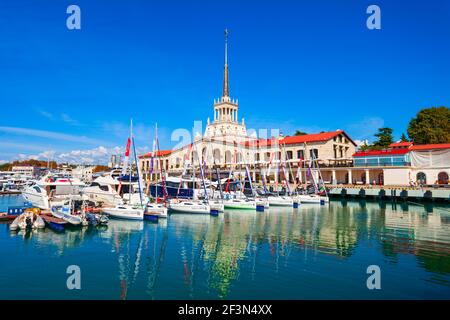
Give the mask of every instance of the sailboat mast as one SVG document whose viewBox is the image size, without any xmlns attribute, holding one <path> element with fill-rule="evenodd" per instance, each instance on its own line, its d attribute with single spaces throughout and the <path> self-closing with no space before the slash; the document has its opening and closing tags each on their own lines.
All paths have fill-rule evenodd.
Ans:
<svg viewBox="0 0 450 320">
<path fill-rule="evenodd" d="M 133 163 L 129 162 L 129 184 L 128 188 L 129 200 L 129 204 L 131 204 L 131 184 L 132 168 L 132 164 Z M 130 119 L 130 140 L 133 140 L 133 132 L 132 134 L 133 126 L 132 119 Z"/>
</svg>

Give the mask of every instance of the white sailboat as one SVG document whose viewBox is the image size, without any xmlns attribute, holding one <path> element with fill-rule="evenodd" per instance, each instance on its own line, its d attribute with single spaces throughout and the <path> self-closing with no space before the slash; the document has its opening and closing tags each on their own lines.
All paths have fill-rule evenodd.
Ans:
<svg viewBox="0 0 450 320">
<path fill-rule="evenodd" d="M 102 208 L 102 212 L 113 218 L 123 219 L 138 220 L 144 220 L 144 215 L 145 207 L 143 204 L 141 198 L 141 205 L 125 204 L 120 204 L 113 207 L 107 208 Z M 139 165 L 136 158 L 137 157 L 135 147 L 133 135 L 133 130 L 132 119 L 130 122 L 130 136 L 128 139 L 125 154 L 125 161 L 128 166 L 128 162 L 131 146 L 133 146 L 133 151 L 136 164 L 139 176 Z M 129 170 L 130 184 L 131 184 L 132 167 L 130 162 Z M 124 166 L 123 174 L 128 169 Z M 141 189 L 138 191 L 141 192 Z M 129 196 L 131 197 L 131 193 Z"/>
<path fill-rule="evenodd" d="M 329 202 L 329 198 L 324 184 L 322 175 L 321 174 L 320 169 L 314 154 L 312 154 L 308 167 L 308 171 L 310 178 L 311 176 L 312 183 L 314 187 L 314 193 L 308 194 L 299 194 L 295 197 L 300 203 L 311 204 L 324 204 Z M 305 182 L 307 181 L 305 172 Z"/>
<path fill-rule="evenodd" d="M 210 214 L 211 210 L 210 205 L 208 201 L 208 197 L 204 181 L 202 164 L 199 161 L 200 171 L 202 178 L 202 182 L 205 196 L 205 200 L 200 200 L 192 199 L 188 200 L 172 199 L 169 203 L 169 208 L 170 212 L 175 213 L 180 213 L 203 214 Z M 194 159 L 192 159 L 192 163 L 193 177 L 195 181 L 195 168 L 193 164 Z M 195 188 L 195 182 L 192 187 Z M 197 156 L 198 158 L 198 153 L 196 152 Z"/>
<path fill-rule="evenodd" d="M 152 216 L 156 216 L 159 218 L 168 218 L 168 209 L 166 203 L 167 197 L 167 193 L 163 170 L 162 166 L 159 166 L 161 171 L 161 175 L 164 203 L 158 203 L 158 180 L 156 186 L 156 193 L 155 202 L 151 203 L 149 200 L 146 204 L 146 210 L 145 214 L 150 220 Z M 158 137 L 157 122 L 155 125 L 155 136 L 153 142 L 152 157 L 151 161 L 150 174 L 151 176 L 153 172 L 153 159 L 157 153 L 157 148 L 159 152 L 159 142 Z M 139 174 L 139 179 L 141 182 L 141 177 Z"/>
<path fill-rule="evenodd" d="M 172 199 L 169 203 L 169 208 L 170 212 L 175 213 L 181 213 L 202 214 L 209 214 L 211 209 L 209 203 L 193 200 L 182 200 Z"/>
</svg>

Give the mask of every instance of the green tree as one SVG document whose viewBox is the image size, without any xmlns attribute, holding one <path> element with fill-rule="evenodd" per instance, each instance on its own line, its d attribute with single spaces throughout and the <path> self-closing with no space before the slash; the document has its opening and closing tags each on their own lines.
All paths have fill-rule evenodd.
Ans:
<svg viewBox="0 0 450 320">
<path fill-rule="evenodd" d="M 294 134 L 294 136 L 298 136 L 307 135 L 307 133 L 300 130 L 296 130 Z"/>
<path fill-rule="evenodd" d="M 405 134 L 406 133 L 402 133 L 401 140 L 401 142 L 409 142 L 409 140 Z"/>
<path fill-rule="evenodd" d="M 378 133 L 375 134 L 375 137 L 377 137 L 377 140 L 372 144 L 371 149 L 374 150 L 379 150 L 388 148 L 391 143 L 393 143 L 393 134 L 392 136 L 393 131 L 391 128 L 386 127 L 382 128 L 378 128 Z"/>
<path fill-rule="evenodd" d="M 407 131 L 409 136 L 415 144 L 450 143 L 450 109 L 444 106 L 439 107 L 434 107 L 423 109 L 417 113 L 416 117 L 412 119 L 409 123 Z"/>
</svg>

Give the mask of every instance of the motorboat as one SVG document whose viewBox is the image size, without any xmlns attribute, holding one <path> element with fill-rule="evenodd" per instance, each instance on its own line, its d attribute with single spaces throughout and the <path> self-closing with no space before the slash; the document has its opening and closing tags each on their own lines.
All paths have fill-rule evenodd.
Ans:
<svg viewBox="0 0 450 320">
<path fill-rule="evenodd" d="M 56 173 L 48 173 L 39 180 L 33 181 L 22 190 L 22 196 L 35 207 L 46 210 L 48 210 L 55 205 L 60 205 L 69 197 L 77 197 L 81 200 L 80 191 L 85 184 L 78 179 Z"/>
<path fill-rule="evenodd" d="M 10 230 L 14 231 L 18 229 L 24 230 L 29 229 L 40 229 L 45 228 L 45 223 L 44 221 L 39 215 L 36 211 L 31 209 L 32 210 L 27 210 L 16 218 L 11 224 L 10 226 Z"/>
<path fill-rule="evenodd" d="M 114 207 L 107 207 L 102 209 L 102 212 L 112 218 L 122 219 L 135 220 L 143 220 L 144 218 L 144 213 L 145 209 L 140 206 L 132 205 L 118 205 Z"/>
<path fill-rule="evenodd" d="M 117 191 L 118 186 L 119 182 L 111 176 L 101 176 L 92 181 L 92 182 L 88 187 L 83 188 L 83 192 L 89 200 L 97 202 L 101 202 L 106 205 L 113 206 L 119 205 L 124 203 L 122 198 Z"/>
<path fill-rule="evenodd" d="M 209 204 L 208 203 L 204 201 L 188 200 L 182 200 L 172 199 L 169 203 L 169 211 L 173 213 L 180 213 L 203 214 L 209 214 L 211 209 Z"/>
<path fill-rule="evenodd" d="M 56 217 L 57 218 L 62 219 L 68 223 L 75 226 L 83 225 L 84 226 L 88 225 L 89 221 L 87 220 L 86 215 L 82 212 L 77 212 L 73 210 L 71 204 L 64 204 L 66 205 L 60 207 L 58 206 L 53 206 L 51 210 L 52 216 Z"/>
</svg>

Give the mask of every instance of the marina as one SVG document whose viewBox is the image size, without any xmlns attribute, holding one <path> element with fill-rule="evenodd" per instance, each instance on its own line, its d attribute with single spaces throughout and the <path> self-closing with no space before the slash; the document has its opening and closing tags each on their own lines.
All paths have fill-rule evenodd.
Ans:
<svg viewBox="0 0 450 320">
<path fill-rule="evenodd" d="M 284 1 L 140 1 L 117 2 L 85 1 L 63 4 L 16 0 L 0 6 L 0 29 L 5 30 L 0 65 L 2 119 L 0 128 L 0 300 L 13 310 L 13 300 L 39 300 L 37 312 L 45 309 L 44 300 L 83 300 L 94 304 L 99 312 L 114 311 L 111 307 L 102 308 L 95 300 L 147 300 L 142 310 L 183 318 L 282 316 L 281 311 L 301 317 L 306 311 L 300 300 L 333 300 L 330 308 L 312 303 L 315 315 L 329 309 L 334 317 L 345 300 L 413 300 L 450 300 L 450 51 L 448 10 L 442 0 L 405 4 L 386 0 L 370 5 L 356 0 L 344 2 Z M 130 315 L 129 303 L 115 303 L 125 308 L 125 315 Z M 404 308 L 396 308 L 405 317 Z"/>
<path fill-rule="evenodd" d="M 450 299 L 450 257 L 448 249 L 450 244 L 450 208 L 445 205 L 429 204 L 429 208 L 405 202 L 331 200 L 328 206 L 300 205 L 298 209 L 278 207 L 261 212 L 228 210 L 216 217 L 208 215 L 174 214 L 155 223 L 148 221 L 110 220 L 107 226 L 99 227 L 70 228 L 60 232 L 47 228 L 41 230 L 10 232 L 8 224 L 0 223 L 0 253 L 3 257 L 0 287 L 9 289 L 0 291 L 0 299 L 272 299 Z M 382 290 L 372 291 L 366 289 L 367 265 L 378 264 L 382 271 Z M 82 290 L 68 290 L 66 268 L 75 262 L 82 269 Z M 19 197 L 0 197 L 0 208 L 2 212 L 10 205 L 20 205 L 24 201 Z M 40 270 L 38 274 L 29 272 L 30 268 Z"/>
</svg>

